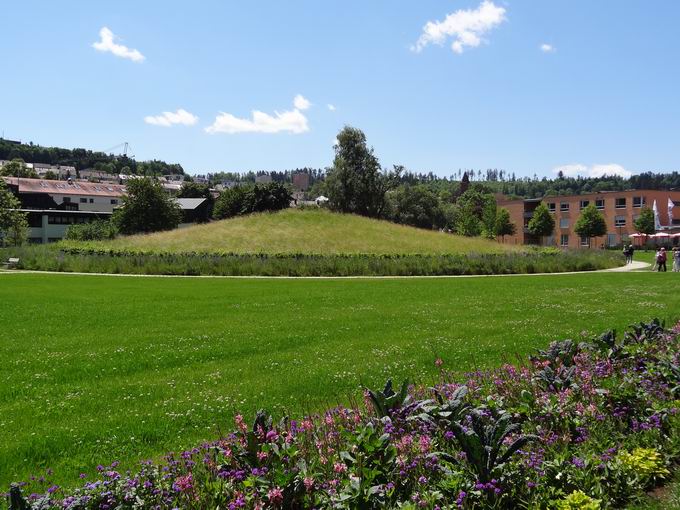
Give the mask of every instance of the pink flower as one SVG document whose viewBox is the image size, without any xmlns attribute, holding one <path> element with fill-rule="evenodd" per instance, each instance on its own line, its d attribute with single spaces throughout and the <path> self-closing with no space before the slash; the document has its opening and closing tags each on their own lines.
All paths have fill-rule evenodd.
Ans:
<svg viewBox="0 0 680 510">
<path fill-rule="evenodd" d="M 267 459 L 267 453 L 265 452 L 257 452 L 257 457 L 259 461 L 263 461 Z"/>
<path fill-rule="evenodd" d="M 443 364 L 443 360 L 441 358 L 437 358 L 434 363 L 436 367 L 441 367 Z"/>
<path fill-rule="evenodd" d="M 283 494 L 282 490 L 278 487 L 276 487 L 269 490 L 267 496 L 269 500 L 272 504 L 278 505 L 282 503 L 283 501 Z"/>
<path fill-rule="evenodd" d="M 337 473 L 343 473 L 347 471 L 347 467 L 344 463 L 338 462 L 334 464 L 334 471 Z"/>
<path fill-rule="evenodd" d="M 312 491 L 312 490 L 314 487 L 314 479 L 310 477 L 305 477 L 303 481 L 304 484 L 307 491 Z"/>
<path fill-rule="evenodd" d="M 193 486 L 192 483 L 193 482 L 191 473 L 184 476 L 179 477 L 174 481 L 173 488 L 178 492 L 186 492 L 192 489 Z"/>
<path fill-rule="evenodd" d="M 429 436 L 421 436 L 419 441 L 421 453 L 427 453 L 430 449 L 430 447 L 431 441 Z"/>
</svg>

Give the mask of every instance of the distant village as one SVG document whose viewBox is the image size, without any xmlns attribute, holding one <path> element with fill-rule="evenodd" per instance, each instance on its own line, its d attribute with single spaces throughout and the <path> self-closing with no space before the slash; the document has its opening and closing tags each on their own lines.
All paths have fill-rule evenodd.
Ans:
<svg viewBox="0 0 680 510">
<path fill-rule="evenodd" d="M 126 182 L 143 177 L 138 175 L 111 174 L 93 169 L 77 170 L 72 166 L 28 162 L 24 165 L 36 174 L 38 178 L 14 177 L 1 177 L 20 201 L 23 212 L 27 212 L 30 231 L 28 241 L 34 244 L 52 243 L 64 239 L 70 225 L 110 219 L 115 208 L 119 207 L 126 192 Z M 175 198 L 182 211 L 183 220 L 179 227 L 185 227 L 205 220 L 208 216 L 208 198 L 185 198 L 177 197 L 188 176 L 183 174 L 158 176 L 156 178 L 167 193 Z M 293 206 L 305 202 L 316 204 L 324 203 L 327 199 L 323 196 L 311 201 L 305 201 L 305 192 L 309 187 L 309 174 L 300 172 L 293 175 Z M 215 184 L 209 191 L 216 199 L 223 190 L 240 185 L 239 181 L 226 180 Z M 272 178 L 268 173 L 255 176 L 255 183 L 262 184 L 272 182 Z M 191 176 L 191 182 L 208 185 L 210 181 L 205 175 Z M 11 161 L 0 159 L 0 169 Z"/>
</svg>

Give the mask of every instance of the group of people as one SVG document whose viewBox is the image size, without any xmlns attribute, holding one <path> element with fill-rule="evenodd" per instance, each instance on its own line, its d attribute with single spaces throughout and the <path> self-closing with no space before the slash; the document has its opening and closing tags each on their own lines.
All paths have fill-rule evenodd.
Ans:
<svg viewBox="0 0 680 510">
<path fill-rule="evenodd" d="M 667 266 L 666 266 L 668 254 L 663 246 L 657 250 L 655 257 L 655 265 L 653 269 L 654 270 L 667 272 Z M 680 247 L 674 247 L 670 254 L 672 258 L 672 268 L 673 272 L 680 272 Z"/>
<path fill-rule="evenodd" d="M 662 271 L 667 272 L 667 261 L 669 254 L 663 246 L 656 250 L 655 259 L 655 263 L 652 270 L 661 272 Z M 680 247 L 673 247 L 670 255 L 672 259 L 672 272 L 680 272 Z M 626 263 L 629 264 L 633 262 L 634 247 L 630 244 L 625 246 L 624 244 L 623 253 L 626 258 Z"/>
</svg>

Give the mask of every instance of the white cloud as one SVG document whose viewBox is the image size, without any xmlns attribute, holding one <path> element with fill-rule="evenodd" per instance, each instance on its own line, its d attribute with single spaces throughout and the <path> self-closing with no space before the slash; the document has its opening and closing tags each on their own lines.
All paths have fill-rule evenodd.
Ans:
<svg viewBox="0 0 680 510">
<path fill-rule="evenodd" d="M 295 96 L 293 103 L 294 103 L 294 107 L 300 110 L 304 110 L 308 109 L 311 105 L 311 102 L 304 97 L 300 94 L 299 94 Z"/>
<path fill-rule="evenodd" d="M 297 99 L 300 98 L 305 101 L 304 106 L 309 107 L 310 103 L 299 94 L 294 100 L 295 107 L 292 111 L 276 112 L 272 115 L 256 110 L 252 110 L 252 119 L 243 118 L 239 118 L 229 113 L 221 112 L 216 118 L 213 124 L 205 128 L 205 131 L 210 134 L 221 133 L 233 134 L 238 133 L 270 133 L 289 132 L 295 134 L 300 134 L 309 131 L 308 121 L 304 114 L 301 112 L 299 107 L 304 105 Z"/>
<path fill-rule="evenodd" d="M 332 112 L 336 111 L 336 106 L 332 104 L 328 104 L 327 106 L 328 110 Z"/>
<path fill-rule="evenodd" d="M 99 33 L 100 37 L 100 41 L 93 43 L 92 47 L 101 52 L 109 52 L 119 57 L 129 59 L 135 62 L 143 62 L 145 59 L 144 55 L 136 49 L 130 49 L 125 46 L 114 42 L 114 38 L 116 37 L 110 29 L 106 27 L 102 27 Z"/>
<path fill-rule="evenodd" d="M 540 45 L 540 50 L 545 53 L 552 53 L 556 51 L 556 48 L 550 44 L 544 43 Z"/>
<path fill-rule="evenodd" d="M 166 127 L 178 124 L 189 126 L 196 124 L 198 120 L 198 117 L 183 109 L 179 109 L 175 112 L 164 112 L 160 115 L 154 116 L 146 116 L 143 120 L 148 124 Z"/>
<path fill-rule="evenodd" d="M 423 28 L 423 32 L 417 42 L 411 49 L 418 53 L 431 43 L 442 45 L 450 36 L 454 39 L 451 45 L 452 50 L 460 55 L 466 47 L 478 47 L 483 41 L 484 34 L 495 28 L 506 20 L 506 9 L 495 5 L 492 0 L 484 0 L 477 9 L 459 10 L 447 15 L 443 21 L 429 21 Z"/>
<path fill-rule="evenodd" d="M 554 168 L 553 171 L 556 174 L 561 171 L 566 177 L 575 177 L 579 176 L 586 177 L 601 177 L 605 175 L 610 176 L 620 176 L 626 178 L 631 177 L 633 173 L 622 166 L 614 163 L 608 164 L 596 164 L 589 166 L 581 164 L 569 164 Z"/>
</svg>

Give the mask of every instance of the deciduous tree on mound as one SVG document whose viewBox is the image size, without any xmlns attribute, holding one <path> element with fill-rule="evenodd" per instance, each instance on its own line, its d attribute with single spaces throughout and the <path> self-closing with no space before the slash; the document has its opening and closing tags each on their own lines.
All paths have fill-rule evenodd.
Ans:
<svg viewBox="0 0 680 510">
<path fill-rule="evenodd" d="M 386 192 L 397 184 L 398 171 L 389 175 L 382 172 L 379 162 L 372 149 L 367 146 L 365 134 L 359 129 L 347 126 L 337 135 L 338 142 L 335 146 L 335 157 L 333 166 L 328 173 L 326 183 L 331 208 L 344 213 L 353 213 L 371 217 L 382 217 L 386 204 Z"/>
<path fill-rule="evenodd" d="M 181 209 L 174 199 L 166 194 L 159 182 L 152 178 L 144 177 L 145 178 L 130 179 L 127 184 L 127 195 L 123 197 L 123 206 L 114 212 L 114 220 L 120 232 L 124 234 L 146 233 L 174 229 L 179 225 L 182 217 Z"/>
</svg>

